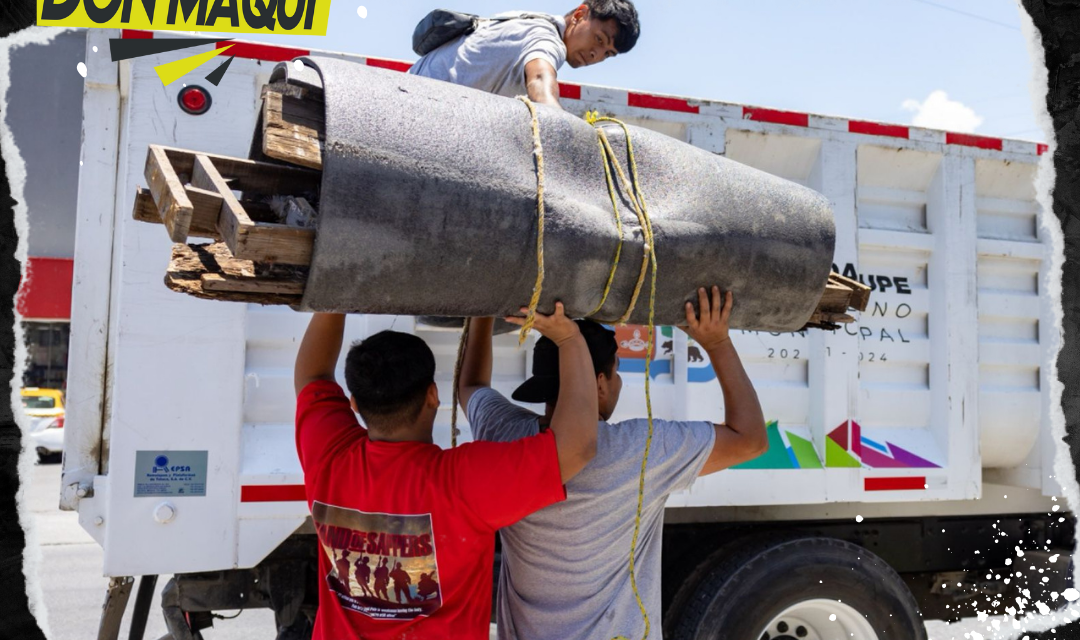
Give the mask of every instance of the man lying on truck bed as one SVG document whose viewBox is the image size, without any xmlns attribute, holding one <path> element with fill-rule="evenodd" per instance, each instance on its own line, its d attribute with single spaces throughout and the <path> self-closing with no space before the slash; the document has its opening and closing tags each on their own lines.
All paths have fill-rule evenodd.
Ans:
<svg viewBox="0 0 1080 640">
<path fill-rule="evenodd" d="M 608 424 L 621 392 L 615 334 L 597 323 L 578 321 L 594 364 L 594 391 L 600 421 L 596 456 L 566 485 L 567 499 L 528 516 L 501 530 L 502 564 L 498 589 L 497 617 L 499 640 L 524 639 L 592 640 L 596 638 L 660 636 L 661 556 L 664 505 L 670 493 L 689 488 L 694 479 L 757 457 L 767 449 L 766 427 L 759 401 L 727 332 L 733 296 L 727 292 L 722 305 L 719 288 L 713 287 L 711 301 L 704 288 L 699 291 L 700 318 L 688 301 L 686 310 L 687 332 L 708 354 L 724 395 L 725 423 L 656 421 L 646 472 L 636 560 L 636 585 L 651 625 L 649 636 L 629 578 L 627 556 L 633 534 L 642 454 L 646 445 L 648 422 L 642 418 Z M 546 339 L 536 341 L 532 375 L 512 395 L 517 401 L 547 403 L 543 417 L 517 406 L 490 388 L 492 367 L 492 318 L 472 318 L 458 389 L 475 440 L 510 442 L 544 433 L 562 407 L 562 371 L 556 346 Z"/>
<path fill-rule="evenodd" d="M 557 346 L 559 371 L 563 385 L 549 431 L 509 443 L 469 443 L 446 452 L 432 443 L 432 428 L 440 403 L 434 378 L 435 362 L 430 348 L 417 336 L 385 330 L 351 346 L 345 361 L 346 396 L 333 377 L 343 341 L 344 314 L 314 314 L 299 349 L 293 376 L 297 395 L 296 441 L 305 481 L 305 491 L 322 551 L 319 555 L 319 606 L 313 638 L 489 638 L 494 532 L 538 509 L 565 498 L 564 483 L 578 473 L 595 454 L 597 400 L 588 349 L 576 324 L 564 316 L 561 303 L 552 316 L 536 315 L 535 328 Z M 368 427 L 360 426 L 353 411 L 358 412 Z"/>
<path fill-rule="evenodd" d="M 598 63 L 631 50 L 636 43 L 640 31 L 636 9 L 630 0 L 587 0 L 564 16 L 516 12 L 503 13 L 481 22 L 476 30 L 456 38 L 421 57 L 410 69 L 409 73 L 446 81 L 509 97 L 526 95 L 534 102 L 559 107 L 557 73 L 564 62 L 575 68 Z"/>
</svg>

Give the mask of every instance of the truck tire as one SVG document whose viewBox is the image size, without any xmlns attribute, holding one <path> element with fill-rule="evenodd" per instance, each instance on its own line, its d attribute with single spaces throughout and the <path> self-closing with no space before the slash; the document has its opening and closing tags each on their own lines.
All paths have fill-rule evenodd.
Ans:
<svg viewBox="0 0 1080 640">
<path fill-rule="evenodd" d="M 674 640 L 827 640 L 852 637 L 864 640 L 926 640 L 925 628 L 915 600 L 898 574 L 885 562 L 864 548 L 837 539 L 818 537 L 804 537 L 780 541 L 770 540 L 734 547 L 730 556 L 718 560 L 689 597 L 685 598 L 677 619 L 670 621 Z"/>
</svg>

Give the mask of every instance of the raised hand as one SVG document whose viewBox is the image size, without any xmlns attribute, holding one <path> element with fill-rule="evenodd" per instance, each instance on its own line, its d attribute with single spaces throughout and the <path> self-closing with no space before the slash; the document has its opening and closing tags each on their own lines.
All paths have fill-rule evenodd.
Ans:
<svg viewBox="0 0 1080 640">
<path fill-rule="evenodd" d="M 699 307 L 700 312 L 696 314 L 692 302 L 687 302 L 685 308 L 687 325 L 684 329 L 700 346 L 708 351 L 721 345 L 730 340 L 729 333 L 729 322 L 733 299 L 731 291 L 725 292 L 722 305 L 719 286 L 712 286 L 711 301 L 704 287 L 698 289 Z"/>
<path fill-rule="evenodd" d="M 561 346 L 568 340 L 572 339 L 580 334 L 577 324 L 565 315 L 564 305 L 560 302 L 556 302 L 554 314 L 546 315 L 536 312 L 533 327 L 543 335 L 554 342 L 557 346 Z M 520 310 L 523 316 L 505 316 L 506 321 L 519 326 L 523 326 L 529 307 L 521 307 Z"/>
</svg>

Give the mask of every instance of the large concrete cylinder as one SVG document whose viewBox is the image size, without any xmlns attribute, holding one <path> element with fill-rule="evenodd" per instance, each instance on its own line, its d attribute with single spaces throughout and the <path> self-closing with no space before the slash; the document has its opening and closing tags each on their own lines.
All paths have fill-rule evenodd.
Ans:
<svg viewBox="0 0 1080 640">
<path fill-rule="evenodd" d="M 537 187 L 530 114 L 523 102 L 447 83 L 324 57 L 303 59 L 321 78 L 325 101 L 325 140 L 317 235 L 302 309 L 415 315 L 496 316 L 514 313 L 529 300 L 536 277 Z M 658 265 L 656 323 L 683 324 L 685 300 L 696 300 L 696 287 L 714 285 L 735 292 L 732 327 L 777 331 L 797 330 L 806 322 L 822 296 L 833 256 L 835 228 L 828 200 L 812 190 L 642 128 L 630 127 L 637 166 L 654 232 Z M 559 299 L 574 317 L 590 313 L 600 301 L 619 240 L 595 130 L 578 116 L 554 108 L 537 106 L 544 154 L 545 274 L 540 309 L 548 312 Z M 608 299 L 593 319 L 613 322 L 625 312 L 640 272 L 644 242 L 641 226 L 621 188 L 617 196 L 624 233 L 619 266 Z M 627 172 L 625 136 L 619 126 L 603 127 Z M 647 322 L 648 280 L 629 322 Z M 274 75 L 297 73 L 284 65 Z"/>
</svg>

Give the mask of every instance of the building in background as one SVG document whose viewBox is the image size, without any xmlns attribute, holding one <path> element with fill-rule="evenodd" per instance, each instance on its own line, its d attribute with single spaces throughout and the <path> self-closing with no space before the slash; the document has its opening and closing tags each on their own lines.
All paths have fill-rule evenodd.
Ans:
<svg viewBox="0 0 1080 640">
<path fill-rule="evenodd" d="M 29 218 L 28 259 L 16 306 L 22 318 L 28 354 L 23 385 L 65 389 L 69 344 L 73 264 L 82 116 L 83 80 L 77 67 L 85 58 L 86 30 L 72 30 L 59 33 L 48 43 L 27 45 L 12 50 L 10 56 L 10 83 L 4 117 L 24 162 L 27 176 L 23 192 Z"/>
</svg>

